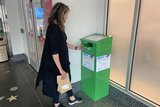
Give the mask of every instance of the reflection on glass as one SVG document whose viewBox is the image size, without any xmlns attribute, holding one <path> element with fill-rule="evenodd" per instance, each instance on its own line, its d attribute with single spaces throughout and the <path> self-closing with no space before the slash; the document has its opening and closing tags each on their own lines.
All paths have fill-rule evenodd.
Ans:
<svg viewBox="0 0 160 107">
<path fill-rule="evenodd" d="M 159 13 L 160 7 L 160 0 L 142 0 L 141 4 L 140 15 L 139 19 L 138 30 L 137 34 L 136 41 L 133 65 L 132 73 L 131 84 L 130 90 L 131 90 L 156 103 L 160 105 L 160 59 L 160 50 L 159 52 L 160 46 L 160 35 L 159 37 L 160 31 L 160 11 Z"/>
<path fill-rule="evenodd" d="M 28 17 L 29 13 L 28 15 L 29 11 L 29 3 L 30 2 L 26 1 L 24 7 L 25 5 L 25 10 L 26 20 L 28 32 L 30 31 L 30 26 L 28 26 L 29 24 L 29 15 Z"/>
<path fill-rule="evenodd" d="M 46 32 L 45 27 L 44 15 L 43 4 L 42 0 L 38 1 L 36 1 L 35 4 L 35 8 L 36 18 L 37 32 L 37 33 L 39 37 L 39 48 L 40 58 L 42 56 L 43 46 L 44 46 L 45 36 Z"/>
<path fill-rule="evenodd" d="M 2 23 L 2 19 L 0 17 L 0 41 L 2 41 L 4 37 L 3 36 L 3 28 Z"/>
<path fill-rule="evenodd" d="M 31 32 L 33 32 L 32 22 L 32 18 L 31 15 L 33 12 L 30 6 L 32 5 L 30 1 L 29 3 L 29 12 L 28 10 L 29 18 L 29 23 Z"/>
<path fill-rule="evenodd" d="M 2 9 L 0 4 L 0 41 L 4 40 L 4 35 L 2 22 Z"/>
<path fill-rule="evenodd" d="M 36 16 L 37 28 L 38 36 L 46 38 L 45 37 L 45 29 L 44 16 L 43 5 L 42 0 L 39 1 L 41 2 L 35 2 L 35 8 Z"/>
<path fill-rule="evenodd" d="M 135 0 L 110 0 L 109 7 L 108 27 L 107 32 L 108 35 L 113 35 L 112 50 L 111 66 L 110 75 L 110 79 L 119 84 L 125 87 L 126 77 L 128 62 L 129 49 L 130 43 L 132 26 L 134 10 L 135 2 Z"/>
<path fill-rule="evenodd" d="M 29 2 L 29 0 L 26 0 L 24 5 L 25 7 L 25 11 L 27 24 L 28 32 L 29 36 L 28 34 L 29 38 L 30 52 L 31 58 L 35 63 L 37 58 L 36 55 L 36 46 L 35 39 L 34 28 L 33 15 L 32 4 L 33 3 Z"/>
<path fill-rule="evenodd" d="M 36 16 L 37 23 L 37 27 L 38 35 L 42 37 L 45 35 L 42 33 L 46 33 L 44 31 L 44 22 L 43 13 L 43 9 L 41 8 L 35 8 Z"/>
</svg>

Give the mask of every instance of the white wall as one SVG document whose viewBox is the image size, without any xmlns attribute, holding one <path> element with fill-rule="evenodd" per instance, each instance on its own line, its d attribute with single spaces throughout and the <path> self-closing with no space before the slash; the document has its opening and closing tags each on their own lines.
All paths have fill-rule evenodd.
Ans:
<svg viewBox="0 0 160 107">
<path fill-rule="evenodd" d="M 26 36 L 25 29 L 24 25 L 25 27 L 24 22 L 24 17 L 22 11 L 23 11 L 21 5 L 21 0 L 17 0 L 18 10 L 19 15 L 20 29 L 23 29 L 24 33 L 21 33 L 23 45 L 23 50 L 25 55 L 28 56 L 28 52 L 27 41 Z"/>
<path fill-rule="evenodd" d="M 104 34 L 105 27 L 104 27 L 106 23 L 105 22 L 105 16 L 106 12 L 105 14 L 106 10 L 106 0 L 97 0 L 97 13 L 96 17 L 97 15 L 96 19 L 97 17 L 96 22 L 96 33 Z"/>
<path fill-rule="evenodd" d="M 20 31 L 21 26 L 20 23 L 20 19 L 19 15 L 18 6 L 17 2 L 21 2 L 18 0 L 19 1 L 15 0 L 5 0 L 7 13 L 8 15 L 8 21 L 10 32 L 12 47 L 13 51 L 13 55 L 24 53 L 24 46 L 22 37 L 23 37 L 21 32 Z"/>
<path fill-rule="evenodd" d="M 58 2 L 62 2 L 67 5 L 68 5 L 70 9 L 70 14 L 69 12 L 68 18 L 65 25 L 66 29 L 66 33 L 68 38 L 67 41 L 69 43 L 76 46 L 80 45 L 80 38 L 82 38 L 91 34 L 96 33 L 103 33 L 104 25 L 104 14 L 105 8 L 104 10 L 105 3 L 104 5 L 105 0 L 51 0 L 53 1 L 53 5 Z M 71 64 L 70 68 L 71 66 L 72 83 L 76 82 L 81 80 L 81 51 L 77 50 L 69 50 L 69 55 Z"/>
</svg>

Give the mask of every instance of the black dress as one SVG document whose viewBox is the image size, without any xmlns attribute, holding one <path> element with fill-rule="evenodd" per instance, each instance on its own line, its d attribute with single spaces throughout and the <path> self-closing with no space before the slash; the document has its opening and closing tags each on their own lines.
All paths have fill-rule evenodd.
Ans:
<svg viewBox="0 0 160 107">
<path fill-rule="evenodd" d="M 42 90 L 44 95 L 48 95 L 46 96 L 51 97 L 54 99 L 57 91 L 57 78 L 56 80 L 57 75 L 60 75 L 60 73 L 53 59 L 52 55 L 56 54 L 60 54 L 59 55 L 60 62 L 62 67 L 65 72 L 69 73 L 69 76 L 71 80 L 70 71 L 69 65 L 70 65 L 68 52 L 67 41 L 66 43 L 67 38 L 66 34 L 60 30 L 60 28 L 55 24 L 49 24 L 48 28 L 47 29 L 46 38 L 43 51 L 40 67 L 37 78 L 36 83 L 36 90 L 39 85 L 39 82 L 42 81 L 43 81 L 43 88 Z"/>
</svg>

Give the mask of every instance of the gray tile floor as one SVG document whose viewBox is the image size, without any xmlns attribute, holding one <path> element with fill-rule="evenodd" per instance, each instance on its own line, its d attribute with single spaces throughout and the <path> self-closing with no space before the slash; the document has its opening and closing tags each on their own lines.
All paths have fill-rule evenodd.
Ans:
<svg viewBox="0 0 160 107">
<path fill-rule="evenodd" d="M 0 63 L 0 107 L 53 107 L 53 99 L 43 95 L 41 89 L 42 85 L 39 86 L 37 90 L 35 90 L 35 86 L 36 74 L 29 66 L 25 61 L 20 61 L 16 62 L 10 61 L 6 61 L 8 62 Z M 68 98 L 67 97 L 60 99 L 60 102 L 66 107 L 126 107 L 109 96 L 103 98 L 95 102 L 87 96 L 81 91 L 75 93 L 75 95 L 83 99 L 83 102 L 79 104 L 76 104 L 72 106 L 69 106 L 67 102 L 68 100 Z M 18 89 L 13 91 L 10 91 L 11 88 L 15 88 L 13 87 L 18 87 Z M 7 98 L 11 98 L 11 96 L 15 97 L 15 99 L 11 101 Z"/>
</svg>

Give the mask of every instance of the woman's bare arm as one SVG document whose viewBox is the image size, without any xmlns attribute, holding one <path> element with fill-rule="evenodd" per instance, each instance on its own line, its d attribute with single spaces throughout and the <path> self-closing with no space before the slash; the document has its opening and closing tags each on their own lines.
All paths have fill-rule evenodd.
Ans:
<svg viewBox="0 0 160 107">
<path fill-rule="evenodd" d="M 67 43 L 67 47 L 71 49 L 75 49 L 75 46 L 71 45 L 72 44 Z"/>
<path fill-rule="evenodd" d="M 59 54 L 56 54 L 52 55 L 53 59 L 56 64 L 56 66 L 57 66 L 59 70 L 61 75 L 62 75 L 61 78 L 64 79 L 65 79 L 66 75 L 66 73 L 63 69 L 60 62 L 59 58 Z"/>
<path fill-rule="evenodd" d="M 70 45 L 72 44 L 67 43 L 67 47 L 71 49 L 75 49 L 76 47 L 77 46 Z M 77 47 L 77 50 L 82 50 L 84 48 L 82 46 L 84 45 L 80 45 L 78 46 Z"/>
</svg>

